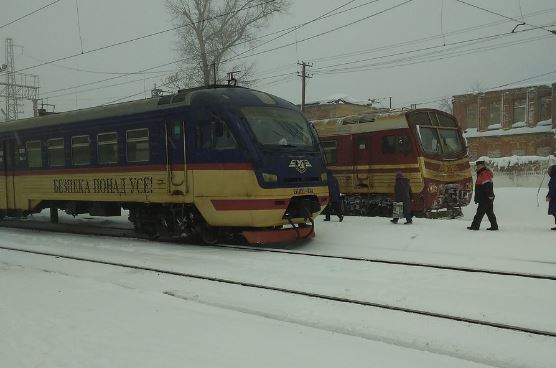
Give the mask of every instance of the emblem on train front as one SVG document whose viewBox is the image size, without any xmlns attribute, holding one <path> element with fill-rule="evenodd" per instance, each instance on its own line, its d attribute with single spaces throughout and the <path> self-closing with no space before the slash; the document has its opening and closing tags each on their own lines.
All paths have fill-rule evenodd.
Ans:
<svg viewBox="0 0 556 368">
<path fill-rule="evenodd" d="M 306 172 L 308 168 L 312 167 L 311 163 L 307 160 L 302 160 L 294 159 L 290 161 L 289 167 L 291 168 L 295 168 L 298 172 L 302 174 Z"/>
</svg>

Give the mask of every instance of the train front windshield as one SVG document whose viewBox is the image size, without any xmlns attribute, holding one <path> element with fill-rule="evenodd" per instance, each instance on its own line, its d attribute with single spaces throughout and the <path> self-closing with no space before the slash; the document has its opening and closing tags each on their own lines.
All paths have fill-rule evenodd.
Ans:
<svg viewBox="0 0 556 368">
<path fill-rule="evenodd" d="M 461 132 L 456 120 L 451 116 L 442 114 L 434 111 L 426 112 L 421 111 L 413 114 L 410 118 L 415 122 L 420 140 L 421 146 L 424 152 L 431 155 L 451 156 L 464 153 L 465 151 L 465 146 Z"/>
<path fill-rule="evenodd" d="M 298 112 L 286 109 L 271 107 L 244 107 L 241 110 L 246 119 L 258 142 L 264 146 L 274 146 L 293 147 L 305 149 L 313 149 L 316 147 L 314 138 L 308 124 L 303 115 Z"/>
</svg>

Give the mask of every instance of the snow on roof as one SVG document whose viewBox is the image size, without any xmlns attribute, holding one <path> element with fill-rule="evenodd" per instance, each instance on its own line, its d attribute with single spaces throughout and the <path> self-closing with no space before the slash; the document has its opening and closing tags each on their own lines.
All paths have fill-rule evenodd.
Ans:
<svg viewBox="0 0 556 368">
<path fill-rule="evenodd" d="M 510 85 L 506 85 L 501 87 L 488 89 L 484 90 L 472 91 L 465 93 L 452 96 L 454 97 L 463 96 L 478 95 L 491 92 L 496 92 L 508 90 L 528 88 L 531 88 L 543 86 L 551 87 L 556 81 L 555 79 L 550 81 L 540 82 L 535 84 L 527 83 L 518 83 Z"/>
<path fill-rule="evenodd" d="M 548 133 L 552 132 L 556 134 L 556 129 L 552 129 L 552 119 L 539 122 L 536 127 L 513 127 L 510 129 L 495 129 L 484 131 L 479 131 L 475 128 L 468 128 L 464 133 L 464 138 L 475 138 L 484 137 L 501 136 L 516 135 L 529 134 Z M 488 127 L 490 127 L 495 125 L 492 125 Z M 496 124 L 497 127 L 499 124 Z"/>
<path fill-rule="evenodd" d="M 352 98 L 346 94 L 340 93 L 335 94 L 323 99 L 315 101 L 308 103 L 308 105 L 321 104 L 341 104 L 343 103 L 361 105 L 369 105 L 372 103 L 367 100 L 357 100 Z"/>
<path fill-rule="evenodd" d="M 512 89 L 529 88 L 543 86 L 551 87 L 555 82 L 556 84 L 556 80 L 551 80 L 549 81 L 542 81 L 534 84 L 528 83 L 519 83 L 511 85 L 504 86 L 502 87 L 489 89 L 484 91 L 483 92 L 488 92 L 495 91 L 508 90 Z"/>
</svg>

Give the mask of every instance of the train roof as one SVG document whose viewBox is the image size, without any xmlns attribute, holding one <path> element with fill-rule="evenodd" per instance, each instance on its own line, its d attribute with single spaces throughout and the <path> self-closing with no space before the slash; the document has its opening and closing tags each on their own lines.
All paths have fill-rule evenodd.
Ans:
<svg viewBox="0 0 556 368">
<path fill-rule="evenodd" d="M 104 105 L 82 109 L 64 112 L 0 123 L 0 133 L 18 130 L 30 129 L 74 123 L 127 116 L 156 111 L 172 109 L 190 105 L 195 96 L 208 93 L 224 102 L 234 102 L 244 106 L 260 105 L 265 106 L 269 105 L 298 110 L 295 105 L 279 97 L 263 92 L 247 88 L 239 87 L 217 86 L 209 88 L 205 87 L 181 90 L 176 94 L 108 105 Z"/>
<path fill-rule="evenodd" d="M 407 110 L 405 111 L 400 111 L 384 113 L 368 113 L 346 116 L 347 117 L 329 119 L 315 120 L 311 122 L 320 136 L 347 135 L 376 131 L 408 128 L 409 126 L 406 117 Z"/>
</svg>

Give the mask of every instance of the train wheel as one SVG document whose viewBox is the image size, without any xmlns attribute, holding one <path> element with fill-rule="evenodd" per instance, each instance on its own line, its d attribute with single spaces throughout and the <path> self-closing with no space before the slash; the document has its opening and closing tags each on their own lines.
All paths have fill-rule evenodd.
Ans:
<svg viewBox="0 0 556 368">
<path fill-rule="evenodd" d="M 202 240 L 205 244 L 215 244 L 218 240 L 219 236 L 219 232 L 218 229 L 205 224 L 202 228 L 201 232 L 201 236 Z"/>
<path fill-rule="evenodd" d="M 151 239 L 158 239 L 160 236 L 157 227 L 155 223 L 143 223 L 142 226 L 143 233 Z"/>
</svg>

